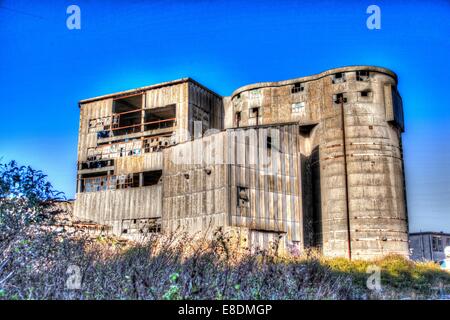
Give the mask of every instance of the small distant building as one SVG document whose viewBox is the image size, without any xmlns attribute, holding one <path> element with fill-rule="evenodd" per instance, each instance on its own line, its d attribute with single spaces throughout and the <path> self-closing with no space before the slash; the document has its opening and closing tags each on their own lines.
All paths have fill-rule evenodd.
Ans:
<svg viewBox="0 0 450 320">
<path fill-rule="evenodd" d="M 450 234 L 441 232 L 419 232 L 417 233 L 410 233 L 409 237 L 410 241 L 411 258 L 414 260 L 423 260 L 440 261 L 445 259 L 445 255 L 444 250 L 446 246 L 450 246 Z"/>
</svg>

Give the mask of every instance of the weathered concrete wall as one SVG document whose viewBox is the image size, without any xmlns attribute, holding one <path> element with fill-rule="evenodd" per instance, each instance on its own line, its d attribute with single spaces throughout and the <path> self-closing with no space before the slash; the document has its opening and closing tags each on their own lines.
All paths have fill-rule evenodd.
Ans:
<svg viewBox="0 0 450 320">
<path fill-rule="evenodd" d="M 197 120 L 204 120 L 203 124 L 206 129 L 223 127 L 223 110 L 221 97 L 190 79 L 182 79 L 161 84 L 80 101 L 80 120 L 78 154 L 79 165 L 75 215 L 78 219 L 89 220 L 104 224 L 112 225 L 121 234 L 121 224 L 123 220 L 161 217 L 162 197 L 162 185 L 143 187 L 143 172 L 163 170 L 163 154 L 161 150 L 175 143 L 179 143 L 191 139 L 194 133 L 193 122 Z M 174 127 L 158 129 L 151 131 L 145 131 L 143 125 L 138 132 L 111 135 L 114 100 L 133 95 L 142 95 L 142 112 L 138 114 L 144 124 L 145 110 L 152 110 L 157 111 L 174 105 L 176 121 Z M 127 189 L 121 190 L 109 190 L 98 192 L 83 192 L 83 179 L 102 175 L 106 179 L 131 175 L 140 180 Z M 104 161 L 108 163 L 90 168 L 83 168 L 80 163 Z M 109 137 L 98 137 L 100 131 L 110 131 Z"/>
<path fill-rule="evenodd" d="M 188 125 L 192 138 L 194 134 L 194 122 L 201 122 L 203 133 L 210 129 L 215 129 L 219 130 L 223 129 L 223 105 L 222 98 L 213 93 L 204 87 L 193 82 L 189 82 L 189 96 L 188 100 L 189 106 L 189 125 Z"/>
<path fill-rule="evenodd" d="M 95 192 L 78 193 L 74 208 L 74 217 L 81 220 L 91 221 L 107 225 L 116 226 L 121 224 L 123 220 L 151 218 L 161 218 L 162 214 L 162 184 L 137 188 L 132 188 L 120 190 L 111 190 Z"/>
<path fill-rule="evenodd" d="M 322 119 L 313 136 L 313 150 L 318 153 L 315 165 L 321 167 L 317 178 L 321 186 L 320 191 L 321 211 L 315 222 L 321 225 L 321 232 L 317 233 L 318 244 L 321 245 L 325 254 L 343 256 L 348 255 L 347 202 L 348 202 L 351 245 L 350 249 L 353 258 L 368 258 L 390 252 L 408 255 L 408 240 L 401 147 L 400 142 L 400 130 L 386 121 L 383 89 L 387 83 L 396 85 L 393 78 L 383 74 L 374 74 L 368 81 L 357 82 L 352 73 L 348 73 L 346 83 L 333 84 L 330 78 L 324 86 L 324 96 L 328 97 L 324 102 Z M 341 106 L 333 101 L 332 96 L 344 92 L 347 100 L 343 107 L 344 112 L 345 142 L 343 137 Z M 361 97 L 362 90 L 370 90 L 371 97 Z M 346 143 L 346 154 L 344 159 L 343 147 Z M 345 175 L 345 165 L 347 172 L 347 182 Z M 348 189 L 348 199 L 344 189 Z"/>
<path fill-rule="evenodd" d="M 178 145 L 164 150 L 163 185 L 163 231 L 185 230 L 191 232 L 208 230 L 213 231 L 219 227 L 239 227 L 247 230 L 245 238 L 254 247 L 267 248 L 274 239 L 281 239 L 284 247 L 294 244 L 301 248 L 303 244 L 303 233 L 301 191 L 300 142 L 297 125 L 275 126 L 230 130 Z M 267 137 L 271 138 L 272 147 L 268 155 L 266 149 Z"/>
<path fill-rule="evenodd" d="M 227 225 L 228 186 L 227 181 L 227 166 L 220 161 L 216 163 L 213 159 L 217 152 L 224 154 L 226 146 L 222 144 L 215 145 L 216 141 L 224 141 L 225 131 L 211 136 L 180 144 L 164 150 L 163 181 L 163 230 L 168 232 L 178 230 L 187 231 L 193 233 L 201 231 L 213 231 L 218 227 Z M 217 148 L 210 148 L 214 144 Z"/>
<path fill-rule="evenodd" d="M 230 225 L 247 228 L 251 230 L 249 237 L 253 244 L 258 243 L 260 247 L 267 247 L 269 242 L 273 240 L 273 233 L 282 238 L 286 246 L 294 244 L 303 247 L 303 229 L 301 165 L 300 156 L 300 140 L 298 132 L 298 125 L 289 125 L 279 126 L 275 126 L 228 130 L 229 157 L 230 215 Z M 270 137 L 271 148 L 267 149 L 267 141 Z M 247 200 L 241 198 L 239 193 L 243 193 Z"/>
</svg>

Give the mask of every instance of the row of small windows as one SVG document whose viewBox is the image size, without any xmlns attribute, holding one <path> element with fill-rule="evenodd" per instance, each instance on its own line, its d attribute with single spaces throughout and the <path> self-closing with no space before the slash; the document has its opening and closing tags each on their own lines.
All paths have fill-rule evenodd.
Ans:
<svg viewBox="0 0 450 320">
<path fill-rule="evenodd" d="M 370 77 L 370 72 L 367 70 L 358 70 L 360 71 L 356 71 L 356 80 L 359 81 L 368 81 Z M 337 83 L 346 82 L 346 73 L 340 72 L 339 72 L 332 75 L 332 83 Z M 298 82 L 294 83 L 291 89 L 291 93 L 295 93 L 302 92 L 306 89 L 304 83 Z M 241 97 L 240 93 L 235 96 L 235 99 L 240 99 Z"/>
<path fill-rule="evenodd" d="M 333 101 L 335 104 L 346 103 L 347 103 L 347 97 L 346 93 L 338 93 L 334 95 L 333 96 Z M 359 92 L 358 93 L 359 97 L 364 98 L 361 100 L 365 101 L 364 100 L 372 98 L 373 94 L 372 91 L 368 90 L 364 90 Z"/>
<path fill-rule="evenodd" d="M 366 70 L 359 70 L 361 71 L 356 71 L 356 80 L 359 81 L 368 81 L 370 76 L 370 72 Z M 333 75 L 332 79 L 332 83 L 334 84 L 346 82 L 346 74 L 344 73 L 337 73 Z"/>
<path fill-rule="evenodd" d="M 368 81 L 370 76 L 370 75 L 369 71 L 365 70 L 359 70 L 361 71 L 356 71 L 356 80 L 359 81 Z M 332 83 L 334 84 L 346 82 L 346 75 L 347 74 L 339 72 L 341 73 L 335 73 L 332 77 Z M 305 87 L 304 83 L 297 82 L 299 83 L 294 83 L 294 84 L 291 89 L 291 93 L 293 94 L 305 91 Z"/>
<path fill-rule="evenodd" d="M 334 104 L 347 103 L 348 99 L 347 98 L 346 93 L 336 93 L 338 94 L 333 95 L 333 100 Z M 305 102 L 296 102 L 291 105 L 291 112 L 294 114 L 299 114 L 305 106 Z M 249 118 L 258 118 L 260 115 L 260 107 L 251 107 L 250 110 L 249 114 Z M 372 96 L 372 91 L 368 90 L 364 90 L 359 92 L 359 96 L 363 98 L 371 98 Z M 235 113 L 235 118 L 237 126 L 239 126 L 241 119 L 241 111 L 239 111 Z"/>
<path fill-rule="evenodd" d="M 334 84 L 346 82 L 346 73 L 339 72 L 332 75 L 332 83 Z M 359 81 L 368 81 L 370 76 L 370 72 L 366 70 L 359 70 L 361 71 L 356 71 L 356 80 Z M 303 92 L 305 91 L 305 84 L 300 82 L 298 82 L 293 84 L 291 88 L 291 93 L 293 94 Z M 237 100 L 241 98 L 241 94 L 240 93 L 235 96 L 236 101 Z"/>
<path fill-rule="evenodd" d="M 334 104 L 347 103 L 347 98 L 346 93 L 338 93 L 334 95 L 333 96 L 333 100 Z M 301 111 L 305 106 L 305 102 L 296 102 L 291 105 L 291 112 L 295 114 L 297 114 L 301 112 Z M 250 110 L 249 114 L 249 118 L 258 118 L 260 115 L 260 107 L 251 107 Z M 368 90 L 364 90 L 359 92 L 359 96 L 363 98 L 371 98 L 372 96 L 372 91 Z M 239 126 L 241 119 L 241 111 L 239 111 L 235 113 L 235 118 L 237 125 L 238 126 Z"/>
</svg>

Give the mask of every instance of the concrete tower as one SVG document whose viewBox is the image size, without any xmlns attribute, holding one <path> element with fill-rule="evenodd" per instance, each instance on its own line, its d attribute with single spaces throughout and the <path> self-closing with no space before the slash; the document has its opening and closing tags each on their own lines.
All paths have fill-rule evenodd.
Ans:
<svg viewBox="0 0 450 320">
<path fill-rule="evenodd" d="M 229 102 L 225 104 L 225 127 L 239 127 L 297 122 L 301 136 L 303 221 L 305 246 L 319 246 L 325 255 L 359 258 L 369 258 L 389 253 L 408 254 L 408 233 L 402 153 L 401 134 L 404 130 L 402 101 L 397 89 L 397 76 L 389 69 L 367 66 L 355 66 L 334 69 L 312 76 L 279 82 L 259 83 L 240 88 L 233 93 Z"/>
</svg>

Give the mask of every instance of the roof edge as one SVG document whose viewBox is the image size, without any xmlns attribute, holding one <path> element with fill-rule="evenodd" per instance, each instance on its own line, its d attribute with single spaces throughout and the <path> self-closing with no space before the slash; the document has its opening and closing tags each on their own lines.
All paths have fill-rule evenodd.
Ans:
<svg viewBox="0 0 450 320">
<path fill-rule="evenodd" d="M 278 87 L 287 85 L 292 84 L 298 82 L 306 82 L 316 80 L 335 73 L 342 72 L 347 72 L 361 70 L 365 70 L 374 71 L 386 74 L 393 77 L 397 83 L 398 82 L 398 78 L 395 72 L 389 69 L 382 67 L 377 66 L 359 65 L 353 66 L 346 66 L 329 69 L 313 75 L 296 78 L 291 79 L 272 82 L 262 82 L 251 84 L 245 85 L 237 89 L 232 93 L 230 97 L 234 97 L 236 95 L 240 93 L 254 89 L 268 87 Z"/>
<path fill-rule="evenodd" d="M 439 235 L 450 236 L 450 233 L 445 232 L 429 231 L 422 231 L 418 232 L 410 232 L 409 234 L 410 236 L 417 235 Z"/>
<path fill-rule="evenodd" d="M 190 82 L 196 85 L 221 98 L 223 97 L 195 80 L 189 77 L 184 77 L 186 78 L 182 78 L 165 82 L 155 84 L 136 88 L 122 91 L 104 95 L 94 97 L 81 100 L 77 103 L 80 108 L 82 104 L 84 104 L 101 100 L 106 99 L 119 97 L 124 95 L 128 95 L 138 93 L 149 90 L 163 87 L 173 85 L 179 84 L 187 82 Z"/>
</svg>

